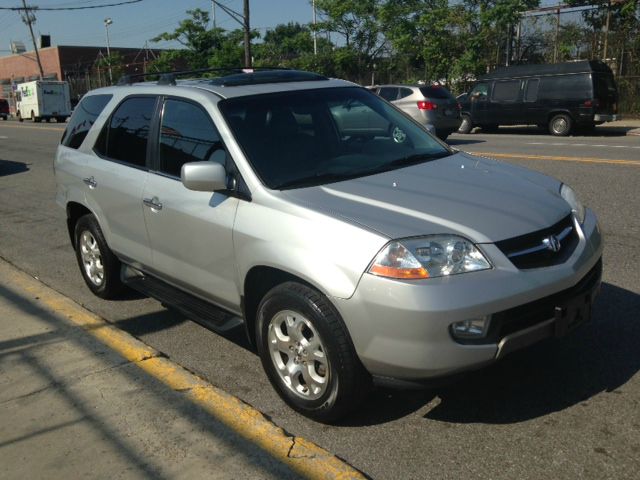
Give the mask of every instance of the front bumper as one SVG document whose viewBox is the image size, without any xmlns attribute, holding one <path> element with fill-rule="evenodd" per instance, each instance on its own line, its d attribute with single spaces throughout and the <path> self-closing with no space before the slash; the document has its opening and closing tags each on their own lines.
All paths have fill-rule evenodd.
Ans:
<svg viewBox="0 0 640 480">
<path fill-rule="evenodd" d="M 351 299 L 333 299 L 349 330 L 356 350 L 363 364 L 372 375 L 403 380 L 420 380 L 481 367 L 494 361 L 512 351 L 556 334 L 554 307 L 569 304 L 573 297 L 583 295 L 580 283 L 597 269 L 602 253 L 602 240 L 595 215 L 589 209 L 579 233 L 578 245 L 566 262 L 549 267 L 526 270 L 518 270 L 495 245 L 481 245 L 495 267 L 491 270 L 417 281 L 390 280 L 365 273 Z M 462 344 L 452 338 L 448 327 L 454 322 L 484 316 L 491 315 L 508 326 L 484 343 Z M 588 285 L 589 303 L 593 300 L 601 279 L 598 272 L 596 280 Z M 539 317 L 523 320 L 533 304 L 541 308 Z M 548 317 L 547 303 L 551 304 L 551 318 Z"/>
</svg>

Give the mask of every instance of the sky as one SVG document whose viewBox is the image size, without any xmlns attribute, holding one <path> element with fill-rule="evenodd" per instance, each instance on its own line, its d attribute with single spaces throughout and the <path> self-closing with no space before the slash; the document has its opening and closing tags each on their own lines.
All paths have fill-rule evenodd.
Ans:
<svg viewBox="0 0 640 480">
<path fill-rule="evenodd" d="M 199 8 L 211 11 L 211 0 L 144 0 L 135 4 L 111 7 L 72 11 L 44 11 L 36 12 L 36 22 L 33 27 L 36 37 L 40 34 L 51 35 L 52 45 L 73 45 L 102 46 L 106 45 L 105 18 L 110 17 L 113 22 L 109 27 L 110 45 L 120 47 L 142 48 L 145 42 L 162 32 L 173 31 L 180 21 L 186 17 L 186 10 Z M 250 0 L 250 16 L 251 26 L 264 34 L 265 30 L 278 24 L 291 22 L 308 23 L 312 17 L 312 9 L 310 0 Z M 22 21 L 18 12 L 12 11 L 0 10 L 0 56 L 10 55 L 10 41 L 23 41 L 28 51 L 33 49 L 30 33 L 27 27 Z M 27 5 L 45 7 L 67 7 L 101 5 L 115 3 L 122 0 L 27 0 Z M 218 27 L 232 30 L 240 26 L 217 6 L 216 11 L 216 23 Z M 242 12 L 243 0 L 218 0 L 237 12 Z M 23 0 L 0 0 L 0 7 L 21 6 Z M 178 46 L 174 44 L 149 42 L 150 48 L 169 48 Z"/>
</svg>

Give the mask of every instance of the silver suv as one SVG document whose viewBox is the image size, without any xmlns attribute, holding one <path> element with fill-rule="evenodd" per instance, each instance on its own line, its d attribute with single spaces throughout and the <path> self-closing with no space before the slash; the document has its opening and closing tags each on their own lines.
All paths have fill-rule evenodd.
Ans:
<svg viewBox="0 0 640 480">
<path fill-rule="evenodd" d="M 258 352 L 269 380 L 288 405 L 319 421 L 335 421 L 363 400 L 372 381 L 405 384 L 479 367 L 544 338 L 562 335 L 588 318 L 601 278 L 602 239 L 594 213 L 583 207 L 570 187 L 536 172 L 454 151 L 434 138 L 418 124 L 363 87 L 305 72 L 268 70 L 235 73 L 212 79 L 180 80 L 166 74 L 157 82 L 128 83 L 89 92 L 76 108 L 56 153 L 57 202 L 66 210 L 69 233 L 85 283 L 98 297 L 113 298 L 126 286 L 142 291 L 220 333 L 242 325 Z"/>
<path fill-rule="evenodd" d="M 430 130 L 435 130 L 436 135 L 443 141 L 452 133 L 458 130 L 462 122 L 459 103 L 447 89 L 439 85 L 381 85 L 368 88 L 393 104 Z"/>
</svg>

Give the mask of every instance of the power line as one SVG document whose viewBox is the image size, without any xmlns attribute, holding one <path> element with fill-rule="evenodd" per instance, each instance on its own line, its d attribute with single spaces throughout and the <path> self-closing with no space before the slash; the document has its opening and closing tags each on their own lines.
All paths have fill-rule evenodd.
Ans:
<svg viewBox="0 0 640 480">
<path fill-rule="evenodd" d="M 108 4 L 96 5 L 91 6 L 69 7 L 42 7 L 38 6 L 20 7 L 0 7 L 0 10 L 22 11 L 26 9 L 27 10 L 52 11 L 58 11 L 81 10 L 92 9 L 110 7 L 138 3 L 143 0 L 127 0 L 121 2 Z"/>
</svg>

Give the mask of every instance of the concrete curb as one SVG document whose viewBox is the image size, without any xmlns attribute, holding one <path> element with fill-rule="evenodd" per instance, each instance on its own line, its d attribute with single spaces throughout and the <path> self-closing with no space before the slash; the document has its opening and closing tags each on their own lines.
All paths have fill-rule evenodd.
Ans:
<svg viewBox="0 0 640 480">
<path fill-rule="evenodd" d="M 13 285 L 29 294 L 47 307 L 77 326 L 173 390 L 181 392 L 189 399 L 244 438 L 257 445 L 273 457 L 308 479 L 349 479 L 360 480 L 368 477 L 329 452 L 310 441 L 300 437 L 292 436 L 269 420 L 260 412 L 239 399 L 216 387 L 164 356 L 158 351 L 85 309 L 73 301 L 0 258 L 0 268 L 7 271 L 7 276 Z"/>
<path fill-rule="evenodd" d="M 640 128 L 635 128 L 627 131 L 626 134 L 628 136 L 640 136 Z"/>
</svg>

